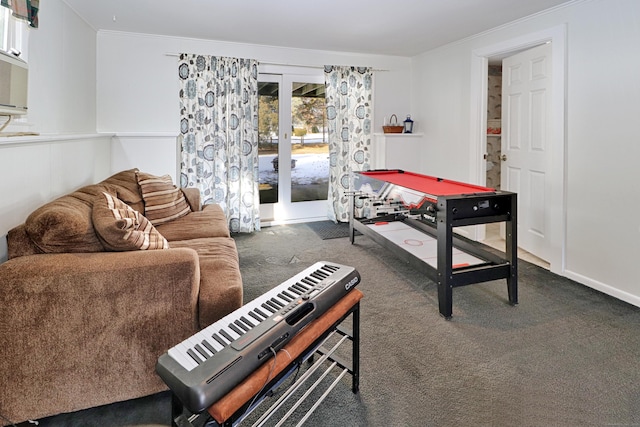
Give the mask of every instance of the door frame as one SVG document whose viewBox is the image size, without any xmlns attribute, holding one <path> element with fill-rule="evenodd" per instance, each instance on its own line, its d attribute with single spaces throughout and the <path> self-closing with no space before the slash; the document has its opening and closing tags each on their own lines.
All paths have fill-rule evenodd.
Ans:
<svg viewBox="0 0 640 427">
<path fill-rule="evenodd" d="M 271 67 L 266 70 L 259 70 L 259 81 L 271 81 L 279 83 L 279 144 L 278 155 L 280 161 L 278 191 L 278 202 L 270 204 L 260 204 L 261 226 L 267 226 L 328 220 L 328 203 L 326 199 L 322 200 L 295 202 L 291 202 L 291 179 L 292 175 L 291 166 L 291 144 L 292 132 L 288 125 L 292 118 L 292 114 L 290 98 L 291 84 L 297 82 L 324 83 L 324 75 L 322 71 L 291 69 L 294 67 L 278 68 Z M 281 102 L 286 98 L 290 102 Z M 288 151 L 283 147 L 289 147 Z"/>
<path fill-rule="evenodd" d="M 486 150 L 487 109 L 488 87 L 487 88 L 489 58 L 504 57 L 551 41 L 552 49 L 551 56 L 552 60 L 551 125 L 550 139 L 551 143 L 551 154 L 550 175 L 552 191 L 546 209 L 551 209 L 549 229 L 551 250 L 549 262 L 551 271 L 561 275 L 566 269 L 566 106 L 567 26 L 564 24 L 481 48 L 472 51 L 470 93 L 471 97 L 470 138 L 470 175 L 475 182 L 484 185 L 486 181 L 486 162 L 483 157 Z M 485 238 L 485 227 L 476 227 L 474 239 L 481 240 Z"/>
</svg>

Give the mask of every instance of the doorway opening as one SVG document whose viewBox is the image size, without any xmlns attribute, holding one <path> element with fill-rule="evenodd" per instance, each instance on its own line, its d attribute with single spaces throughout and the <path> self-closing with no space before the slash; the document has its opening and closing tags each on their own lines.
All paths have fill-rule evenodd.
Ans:
<svg viewBox="0 0 640 427">
<path fill-rule="evenodd" d="M 501 61 L 505 58 L 551 41 L 552 50 L 551 54 L 552 68 L 551 73 L 552 85 L 549 116 L 553 118 L 549 124 L 549 144 L 551 152 L 549 170 L 550 191 L 545 202 L 537 207 L 549 211 L 548 233 L 550 240 L 550 252 L 548 258 L 548 267 L 553 273 L 562 274 L 565 265 L 566 223 L 565 181 L 565 108 L 566 44 L 566 27 L 563 25 L 510 40 L 474 51 L 472 58 L 472 75 L 471 94 L 473 101 L 471 107 L 471 116 L 472 142 L 470 164 L 471 171 L 477 182 L 487 186 L 487 140 L 497 136 L 487 136 L 491 127 L 489 121 L 490 117 L 487 112 L 489 92 L 488 84 L 489 66 Z M 477 227 L 475 231 L 475 239 L 483 241 L 487 240 L 487 231 L 494 231 L 485 227 Z M 502 165 L 493 163 L 492 167 L 501 169 Z M 501 131 L 501 150 L 503 144 Z"/>
</svg>

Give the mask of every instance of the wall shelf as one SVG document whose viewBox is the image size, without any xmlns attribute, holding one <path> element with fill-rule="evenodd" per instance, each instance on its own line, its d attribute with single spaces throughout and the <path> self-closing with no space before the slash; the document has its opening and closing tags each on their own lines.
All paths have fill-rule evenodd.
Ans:
<svg viewBox="0 0 640 427">
<path fill-rule="evenodd" d="M 34 143 L 55 143 L 67 141 L 82 140 L 89 140 L 105 138 L 110 138 L 115 134 L 105 133 L 93 133 L 89 134 L 41 134 L 31 135 L 9 136 L 0 134 L 0 146 L 5 146 Z"/>
<path fill-rule="evenodd" d="M 420 137 L 425 135 L 422 133 L 375 133 L 372 135 L 376 136 L 393 137 Z"/>
</svg>

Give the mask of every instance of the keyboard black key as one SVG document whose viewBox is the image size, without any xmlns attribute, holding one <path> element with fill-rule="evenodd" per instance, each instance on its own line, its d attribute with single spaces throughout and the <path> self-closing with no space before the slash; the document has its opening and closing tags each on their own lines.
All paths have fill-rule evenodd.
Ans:
<svg viewBox="0 0 640 427">
<path fill-rule="evenodd" d="M 317 282 L 313 281 L 310 277 L 306 277 L 301 280 L 303 286 L 307 286 L 310 288 L 316 285 Z"/>
<path fill-rule="evenodd" d="M 249 314 L 250 316 L 259 322 L 261 322 L 267 317 L 263 316 L 260 316 L 257 309 L 255 309 L 249 312 Z"/>
<path fill-rule="evenodd" d="M 264 309 L 272 313 L 276 313 L 277 311 L 277 310 L 270 306 L 267 301 L 261 305 Z"/>
<path fill-rule="evenodd" d="M 203 360 L 200 359 L 192 349 L 188 349 L 190 350 L 187 350 L 187 354 L 199 365 L 203 363 Z"/>
<path fill-rule="evenodd" d="M 300 295 L 304 294 L 307 290 L 307 288 L 302 285 L 303 284 L 297 283 L 291 286 L 295 289 L 293 290 L 299 291 Z"/>
<path fill-rule="evenodd" d="M 275 298 L 271 298 L 268 302 L 270 302 L 279 308 L 282 308 L 286 305 Z"/>
<path fill-rule="evenodd" d="M 235 323 L 232 323 L 227 327 L 239 335 L 243 335 L 245 332 L 238 327 Z"/>
<path fill-rule="evenodd" d="M 218 335 L 219 334 L 214 333 L 212 336 L 212 338 L 218 342 L 218 343 L 224 347 L 227 347 L 230 343 L 232 341 L 227 341 L 223 338 Z"/>
<path fill-rule="evenodd" d="M 301 295 L 304 294 L 305 290 L 304 290 L 300 287 L 296 287 L 295 284 L 290 287 L 289 288 L 290 291 L 297 294 L 297 295 Z"/>
<path fill-rule="evenodd" d="M 289 297 L 293 300 L 297 299 L 298 298 L 286 290 L 285 291 L 281 292 L 285 295 Z"/>
<path fill-rule="evenodd" d="M 197 352 L 197 354 L 201 355 L 205 360 L 211 357 L 209 355 L 199 344 L 196 344 L 194 347 Z"/>
<path fill-rule="evenodd" d="M 215 354 L 218 352 L 215 349 L 208 341 L 204 340 L 202 342 L 203 346 L 213 354 Z"/>
<path fill-rule="evenodd" d="M 233 342 L 235 340 L 224 330 L 220 330 L 220 335 L 225 338 L 225 339 L 229 341 L 229 343 Z"/>
<path fill-rule="evenodd" d="M 266 313 L 262 311 L 258 308 L 254 308 L 256 309 L 254 311 L 259 315 L 264 317 L 262 318 L 266 318 L 265 319 L 269 317 L 269 314 Z"/>
<path fill-rule="evenodd" d="M 319 271 L 317 271 L 313 273 L 312 272 L 311 276 L 319 281 L 321 281 L 327 277 L 329 277 L 325 274 L 323 274 Z"/>
<path fill-rule="evenodd" d="M 256 325 L 244 316 L 241 316 L 239 320 L 243 322 L 245 324 L 250 328 L 252 328 L 256 326 Z"/>
<path fill-rule="evenodd" d="M 283 293 L 285 292 L 282 292 L 277 295 L 281 300 L 287 301 L 286 302 L 288 303 L 292 301 L 293 299 Z"/>
<path fill-rule="evenodd" d="M 236 325 L 244 332 L 241 333 L 245 333 L 251 329 L 244 323 L 244 322 L 239 319 L 238 319 L 233 323 Z"/>
</svg>

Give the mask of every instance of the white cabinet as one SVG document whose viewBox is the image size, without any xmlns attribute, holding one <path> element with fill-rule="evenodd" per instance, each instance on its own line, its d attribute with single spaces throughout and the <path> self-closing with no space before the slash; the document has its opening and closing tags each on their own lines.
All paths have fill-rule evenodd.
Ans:
<svg viewBox="0 0 640 427">
<path fill-rule="evenodd" d="M 373 138 L 372 155 L 372 169 L 400 169 L 413 172 L 421 172 L 422 157 L 425 143 L 423 134 L 388 134 L 376 133 Z"/>
</svg>

